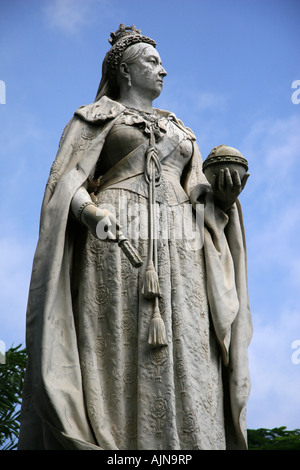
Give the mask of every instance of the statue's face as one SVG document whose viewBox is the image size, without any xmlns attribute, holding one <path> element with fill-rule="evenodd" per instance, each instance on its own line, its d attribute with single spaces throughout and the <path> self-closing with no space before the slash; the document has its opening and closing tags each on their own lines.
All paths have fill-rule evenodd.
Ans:
<svg viewBox="0 0 300 470">
<path fill-rule="evenodd" d="M 156 98 L 160 95 L 163 85 L 163 78 L 168 74 L 162 66 L 161 58 L 156 50 L 153 46 L 150 45 L 145 48 L 143 52 L 135 61 L 135 62 L 128 65 L 131 78 L 131 86 L 134 87 L 143 94 L 149 96 L 152 100 Z"/>
</svg>

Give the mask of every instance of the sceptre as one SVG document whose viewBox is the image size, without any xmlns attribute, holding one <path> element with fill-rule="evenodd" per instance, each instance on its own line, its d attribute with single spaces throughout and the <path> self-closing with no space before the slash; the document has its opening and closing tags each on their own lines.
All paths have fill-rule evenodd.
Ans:
<svg viewBox="0 0 300 470">
<path fill-rule="evenodd" d="M 120 230 L 118 230 L 118 236 L 114 238 L 118 245 L 122 250 L 125 255 L 132 265 L 133 267 L 138 268 L 142 266 L 143 265 L 143 261 L 134 247 Z M 104 230 L 109 237 L 109 234 L 113 235 L 112 236 L 108 238 L 113 239 L 114 235 L 110 230 L 109 230 L 112 225 L 110 221 L 108 221 L 104 227 Z M 103 237 L 97 237 L 101 239 Z"/>
</svg>

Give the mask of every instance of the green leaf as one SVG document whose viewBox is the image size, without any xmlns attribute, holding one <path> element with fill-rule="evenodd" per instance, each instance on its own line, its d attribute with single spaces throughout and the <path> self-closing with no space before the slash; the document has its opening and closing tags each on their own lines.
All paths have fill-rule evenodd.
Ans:
<svg viewBox="0 0 300 470">
<path fill-rule="evenodd" d="M 0 450 L 14 450 L 17 446 L 17 440 L 19 432 L 20 408 L 25 370 L 27 362 L 27 355 L 25 349 L 20 349 L 21 345 L 11 348 L 6 352 L 5 361 L 0 362 Z"/>
</svg>

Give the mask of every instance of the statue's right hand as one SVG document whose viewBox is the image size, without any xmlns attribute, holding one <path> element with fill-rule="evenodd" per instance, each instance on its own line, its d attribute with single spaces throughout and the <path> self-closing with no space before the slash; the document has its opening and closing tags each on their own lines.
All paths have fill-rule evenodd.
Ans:
<svg viewBox="0 0 300 470">
<path fill-rule="evenodd" d="M 100 208 L 96 206 L 92 205 L 87 205 L 82 212 L 81 217 L 82 222 L 85 224 L 94 236 L 101 240 L 111 242 L 118 242 L 120 233 L 120 226 L 113 214 L 106 209 Z"/>
</svg>

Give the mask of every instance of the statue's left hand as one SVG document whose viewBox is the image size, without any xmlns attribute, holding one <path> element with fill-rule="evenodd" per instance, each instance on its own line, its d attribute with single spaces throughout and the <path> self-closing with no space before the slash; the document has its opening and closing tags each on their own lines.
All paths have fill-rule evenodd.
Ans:
<svg viewBox="0 0 300 470">
<path fill-rule="evenodd" d="M 212 189 L 216 203 L 220 208 L 226 211 L 232 206 L 244 188 L 250 175 L 251 174 L 247 172 L 241 181 L 238 171 L 236 170 L 231 174 L 228 168 L 224 168 L 226 169 L 221 169 L 218 175 L 214 175 L 211 184 Z"/>
</svg>

